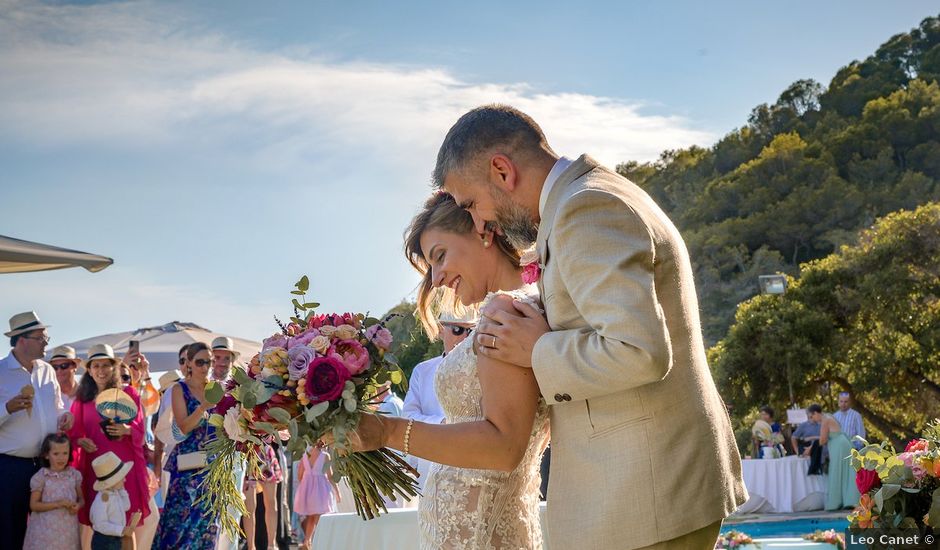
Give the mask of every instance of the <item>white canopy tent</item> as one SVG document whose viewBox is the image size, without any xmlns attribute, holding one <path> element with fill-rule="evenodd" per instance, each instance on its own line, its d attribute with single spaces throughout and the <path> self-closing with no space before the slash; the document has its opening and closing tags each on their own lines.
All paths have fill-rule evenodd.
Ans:
<svg viewBox="0 0 940 550">
<path fill-rule="evenodd" d="M 66 344 L 75 348 L 79 357 L 85 357 L 89 347 L 97 342 L 112 345 L 117 356 L 123 356 L 127 351 L 130 340 L 140 340 L 140 350 L 147 358 L 150 364 L 150 370 L 155 386 L 160 375 L 167 371 L 178 368 L 178 351 L 183 345 L 201 342 L 210 345 L 216 337 L 229 335 L 216 333 L 192 323 L 175 321 L 161 326 L 143 328 L 132 331 L 97 336 Z M 261 343 L 231 336 L 236 350 L 239 354 L 236 363 L 245 365 L 261 348 Z"/>
<path fill-rule="evenodd" d="M 82 267 L 91 272 L 101 271 L 113 263 L 111 258 L 53 246 L 22 240 L 0 235 L 0 273 L 13 273 L 39 271 L 78 267 Z"/>
</svg>

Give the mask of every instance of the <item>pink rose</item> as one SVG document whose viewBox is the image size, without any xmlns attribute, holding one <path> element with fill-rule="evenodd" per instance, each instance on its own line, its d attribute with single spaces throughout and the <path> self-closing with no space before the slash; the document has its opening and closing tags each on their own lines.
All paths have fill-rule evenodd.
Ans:
<svg viewBox="0 0 940 550">
<path fill-rule="evenodd" d="M 312 404 L 338 399 L 343 393 L 346 381 L 351 378 L 350 372 L 338 357 L 318 357 L 310 364 L 306 379 L 305 393 Z"/>
<path fill-rule="evenodd" d="M 877 472 L 878 471 L 873 470 L 862 469 L 857 471 L 856 478 L 856 482 L 857 488 L 862 495 L 866 494 L 870 490 L 881 486 L 881 481 Z"/>
<path fill-rule="evenodd" d="M 927 475 L 927 471 L 922 462 L 919 460 L 914 463 L 912 468 L 912 472 L 914 477 L 917 481 L 921 481 Z"/>
<path fill-rule="evenodd" d="M 905 449 L 905 452 L 909 452 L 928 451 L 929 443 L 927 440 L 921 439 L 914 439 L 909 442 Z"/>
<path fill-rule="evenodd" d="M 335 343 L 331 350 L 331 355 L 336 355 L 344 362 L 351 375 L 356 375 L 362 372 L 368 368 L 370 360 L 369 353 L 357 340 L 350 339 L 348 340 L 340 340 Z"/>
<path fill-rule="evenodd" d="M 379 324 L 375 324 L 368 328 L 365 333 L 366 338 L 379 348 L 385 350 L 389 349 L 393 340 L 393 337 L 390 331 L 383 327 Z"/>
<path fill-rule="evenodd" d="M 896 457 L 900 460 L 909 468 L 912 468 L 913 464 L 913 461 L 915 457 L 914 453 L 908 452 L 904 452 L 906 453 L 901 453 Z"/>
<path fill-rule="evenodd" d="M 288 357 L 289 361 L 288 368 L 289 380 L 298 380 L 307 374 L 309 365 L 317 356 L 316 351 L 310 347 L 304 346 L 295 346 L 288 351 Z"/>
<path fill-rule="evenodd" d="M 307 346 L 314 338 L 320 334 L 317 329 L 309 329 L 299 335 L 288 339 L 287 346 L 289 350 L 297 346 Z"/>
<path fill-rule="evenodd" d="M 541 268 L 538 263 L 530 263 L 523 266 L 521 277 L 525 284 L 532 284 L 539 281 L 541 274 Z"/>
</svg>

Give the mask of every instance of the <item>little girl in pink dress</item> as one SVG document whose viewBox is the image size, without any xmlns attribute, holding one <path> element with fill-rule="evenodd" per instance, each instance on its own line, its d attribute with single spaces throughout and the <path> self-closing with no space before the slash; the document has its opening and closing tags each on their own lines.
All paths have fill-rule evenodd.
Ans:
<svg viewBox="0 0 940 550">
<path fill-rule="evenodd" d="M 30 502 L 30 513 L 23 549 L 28 550 L 78 550 L 80 546 L 79 531 L 79 523 L 76 515 L 82 504 L 82 475 L 69 465 L 72 453 L 70 440 L 66 434 L 49 434 L 43 441 L 40 453 L 44 466 L 30 480 L 31 495 Z"/>
<path fill-rule="evenodd" d="M 304 543 L 300 549 L 309 549 L 316 526 L 322 514 L 336 512 L 336 502 L 340 499 L 338 488 L 330 479 L 330 470 L 324 471 L 324 464 L 330 457 L 320 444 L 309 448 L 302 458 L 298 471 L 300 480 L 295 492 L 294 505 L 294 512 L 303 517 Z"/>
</svg>

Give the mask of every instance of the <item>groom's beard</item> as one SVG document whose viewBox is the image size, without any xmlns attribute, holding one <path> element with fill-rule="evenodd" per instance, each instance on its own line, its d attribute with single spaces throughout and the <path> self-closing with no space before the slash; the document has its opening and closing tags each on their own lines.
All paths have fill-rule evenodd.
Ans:
<svg viewBox="0 0 940 550">
<path fill-rule="evenodd" d="M 518 251 L 523 251 L 529 248 L 536 242 L 538 231 L 538 225 L 533 222 L 533 217 L 527 208 L 512 201 L 507 194 L 493 185 L 492 194 L 496 204 L 496 223 L 510 244 Z"/>
</svg>

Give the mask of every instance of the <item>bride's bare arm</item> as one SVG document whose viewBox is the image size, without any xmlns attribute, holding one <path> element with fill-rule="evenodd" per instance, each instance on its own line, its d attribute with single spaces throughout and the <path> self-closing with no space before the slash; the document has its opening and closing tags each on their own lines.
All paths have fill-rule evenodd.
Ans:
<svg viewBox="0 0 940 550">
<path fill-rule="evenodd" d="M 420 422 L 413 422 L 409 440 L 409 454 L 436 462 L 462 468 L 489 469 L 510 471 L 516 467 L 523 457 L 528 444 L 538 404 L 539 392 L 532 370 L 511 365 L 478 355 L 478 372 L 483 396 L 481 405 L 485 420 L 451 424 L 428 424 Z M 404 451 L 404 438 L 408 419 L 364 415 L 359 430 L 364 443 L 356 449 L 370 449 L 382 446 Z M 500 296 L 490 302 L 487 308 L 499 308 L 518 315 L 512 306 L 512 298 Z"/>
</svg>

